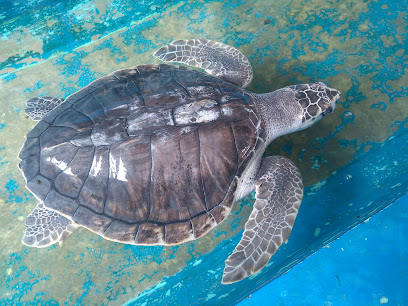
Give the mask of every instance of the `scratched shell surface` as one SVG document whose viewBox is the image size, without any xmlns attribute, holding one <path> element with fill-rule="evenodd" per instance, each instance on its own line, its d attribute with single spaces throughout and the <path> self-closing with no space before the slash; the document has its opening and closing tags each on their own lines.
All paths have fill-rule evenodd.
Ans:
<svg viewBox="0 0 408 306">
<path fill-rule="evenodd" d="M 238 180 L 260 143 L 262 128 L 250 94 L 236 86 L 201 72 L 178 66 L 162 65 L 145 65 L 115 72 L 94 82 L 66 99 L 64 103 L 45 116 L 28 135 L 20 154 L 21 161 L 20 166 L 27 182 L 27 186 L 46 206 L 59 212 L 107 239 L 133 244 L 175 244 L 198 238 L 220 223 L 229 214 Z"/>
</svg>

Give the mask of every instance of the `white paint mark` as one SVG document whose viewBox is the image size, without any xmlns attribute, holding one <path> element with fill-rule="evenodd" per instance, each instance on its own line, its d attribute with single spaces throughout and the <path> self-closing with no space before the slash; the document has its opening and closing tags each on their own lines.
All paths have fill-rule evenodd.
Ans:
<svg viewBox="0 0 408 306">
<path fill-rule="evenodd" d="M 226 106 L 224 106 L 223 108 L 222 106 L 222 111 L 223 115 L 229 117 L 227 116 L 232 116 L 233 114 L 233 113 L 232 109 Z"/>
<path fill-rule="evenodd" d="M 127 182 L 126 176 L 127 170 L 125 167 L 124 163 L 123 163 L 122 159 L 120 159 L 119 164 L 119 169 L 118 173 L 117 178 L 118 179 L 122 181 Z"/>
<path fill-rule="evenodd" d="M 249 279 L 250 280 L 251 280 L 258 276 L 259 274 L 260 276 L 260 274 L 262 270 L 263 269 L 260 270 L 254 274 L 253 274 L 247 278 Z"/>
<path fill-rule="evenodd" d="M 74 176 L 74 175 L 72 171 L 70 166 L 69 168 L 65 169 L 64 173 L 65 173 L 69 175 Z"/>
<path fill-rule="evenodd" d="M 199 123 L 204 123 L 216 120 L 220 117 L 220 111 L 215 100 L 202 100 L 194 103 L 190 103 L 177 107 L 174 112 L 174 116 L 176 123 L 182 125 L 186 124 Z"/>
<path fill-rule="evenodd" d="M 311 187 L 311 191 L 313 191 L 313 192 L 318 190 L 326 184 L 327 182 L 328 181 L 324 180 L 319 182 L 318 183 Z"/>
<path fill-rule="evenodd" d="M 243 156 L 245 156 L 248 151 L 250 148 L 250 146 L 247 146 L 241 150 Z"/>
<path fill-rule="evenodd" d="M 268 267 L 274 264 L 274 261 L 270 261 L 265 267 Z"/>
<path fill-rule="evenodd" d="M 189 133 L 193 131 L 194 130 L 195 130 L 193 127 L 189 126 L 184 126 L 186 127 L 182 127 L 181 131 L 181 135 L 182 134 L 184 135 Z"/>
<path fill-rule="evenodd" d="M 111 154 L 110 157 L 110 170 L 109 168 L 110 173 L 110 177 L 115 178 L 121 181 L 127 182 L 126 175 L 127 170 L 126 169 L 124 164 L 121 158 L 120 157 L 119 164 L 118 164 L 114 157 Z"/>
<path fill-rule="evenodd" d="M 60 161 L 58 160 L 54 157 L 50 158 L 52 157 L 47 157 L 47 159 L 46 160 L 52 163 L 57 166 L 60 170 L 62 170 L 66 169 L 67 165 L 64 161 Z"/>
<path fill-rule="evenodd" d="M 135 298 L 129 301 L 125 304 L 123 305 L 133 305 L 135 301 L 140 300 L 138 299 L 145 297 L 143 296 L 149 295 L 154 292 L 158 289 L 162 288 L 163 287 L 168 283 L 164 281 L 161 281 L 163 282 L 157 284 L 152 288 L 148 290 L 147 290 L 140 294 Z M 145 303 L 141 304 L 139 303 L 140 306 L 141 306 L 147 303 L 146 301 Z"/>
<path fill-rule="evenodd" d="M 222 295 L 217 298 L 217 300 L 220 299 L 222 299 L 228 296 L 229 294 L 230 293 L 225 293 L 227 294 Z"/>
<path fill-rule="evenodd" d="M 217 294 L 210 293 L 209 295 L 208 293 L 205 301 L 207 301 L 215 297 L 216 295 Z"/>
<path fill-rule="evenodd" d="M 398 183 L 392 186 L 391 187 L 391 188 L 395 188 L 401 186 L 401 183 Z"/>
<path fill-rule="evenodd" d="M 380 300 L 380 304 L 387 304 L 388 302 L 388 298 L 386 297 L 381 297 Z"/>
<path fill-rule="evenodd" d="M 116 172 L 117 174 L 116 167 L 116 161 L 114 157 L 110 154 L 109 157 L 110 166 L 109 171 L 109 176 L 112 177 L 116 178 Z"/>
<path fill-rule="evenodd" d="M 198 122 L 207 122 L 216 120 L 219 116 L 219 114 L 217 111 L 209 110 L 203 110 L 198 112 L 198 119 L 197 117 Z"/>
<path fill-rule="evenodd" d="M 100 156 L 98 161 L 94 162 L 94 164 L 93 164 L 91 169 L 90 174 L 91 175 L 94 177 L 96 177 L 100 171 L 102 166 L 102 156 Z"/>
</svg>

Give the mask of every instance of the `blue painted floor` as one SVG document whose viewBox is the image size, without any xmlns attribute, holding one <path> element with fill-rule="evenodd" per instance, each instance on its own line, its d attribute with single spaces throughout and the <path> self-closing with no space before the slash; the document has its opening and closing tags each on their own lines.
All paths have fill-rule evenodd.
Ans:
<svg viewBox="0 0 408 306">
<path fill-rule="evenodd" d="M 241 302 L 238 306 L 259 305 L 378 305 L 382 304 L 393 305 L 408 305 L 408 259 L 408 196 L 407 194 L 389 207 L 371 218 L 367 223 L 362 224 L 329 245 L 329 248 L 323 248 L 300 264 L 294 267 L 291 271 L 258 290 L 249 298 Z"/>
</svg>

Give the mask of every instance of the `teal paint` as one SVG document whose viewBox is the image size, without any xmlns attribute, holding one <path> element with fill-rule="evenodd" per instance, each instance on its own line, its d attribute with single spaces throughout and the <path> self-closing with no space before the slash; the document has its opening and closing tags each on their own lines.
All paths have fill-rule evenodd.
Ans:
<svg viewBox="0 0 408 306">
<path fill-rule="evenodd" d="M 337 240 L 293 268 L 290 272 L 271 282 L 238 304 L 238 306 L 277 305 L 355 305 L 379 305 L 383 301 L 388 300 L 388 305 L 404 305 L 408 299 L 408 292 L 400 289 L 399 284 L 408 284 L 408 266 L 404 263 L 408 257 L 408 198 L 406 194 L 396 202 L 350 232 L 342 236 Z"/>
<path fill-rule="evenodd" d="M 374 89 L 379 89 L 393 104 L 396 97 L 407 97 L 407 86 L 395 91 L 387 82 L 403 76 L 406 71 L 397 67 L 406 67 L 405 54 L 396 54 L 397 46 L 385 46 L 378 33 L 384 33 L 391 36 L 401 33 L 406 33 L 406 29 L 389 22 L 398 18 L 400 7 L 391 1 L 379 1 L 378 3 L 370 2 L 368 13 L 362 13 L 357 21 L 352 21 L 349 31 L 351 38 L 362 36 L 357 26 L 369 19 L 375 28 L 368 34 L 371 44 L 358 51 L 358 55 L 364 55 L 367 49 L 381 50 L 379 56 L 366 63 L 354 67 L 340 68 L 351 55 L 335 49 L 323 60 L 302 65 L 298 59 L 309 52 L 304 47 L 310 43 L 312 54 L 318 54 L 328 49 L 327 44 L 309 34 L 313 25 L 320 25 L 323 31 L 333 35 L 335 28 L 344 25 L 346 21 L 334 18 L 336 11 L 328 11 L 320 15 L 312 10 L 304 25 L 299 25 L 295 15 L 291 15 L 290 6 L 273 13 L 275 20 L 284 19 L 290 20 L 290 27 L 279 30 L 281 35 L 297 31 L 301 31 L 301 38 L 284 58 L 276 62 L 277 51 L 273 39 L 249 56 L 255 67 L 255 73 L 275 64 L 281 77 L 288 76 L 291 83 L 330 78 L 345 72 L 352 81 L 352 88 L 343 94 L 341 104 L 345 109 L 368 102 L 362 85 L 358 78 L 362 75 L 370 74 Z M 323 198 L 339 209 L 351 201 L 364 203 L 368 198 L 358 199 L 356 188 L 361 181 L 367 183 L 367 192 L 373 197 L 372 212 L 380 209 L 406 191 L 404 168 L 398 169 L 391 161 L 406 165 L 404 157 L 394 155 L 393 148 L 404 148 L 407 121 L 394 121 L 391 127 L 401 128 L 396 134 L 384 144 L 385 148 L 371 140 L 363 143 L 356 139 L 341 139 L 337 141 L 341 148 L 353 148 L 356 152 L 352 163 L 321 182 L 307 189 L 309 200 L 305 200 L 289 245 L 282 247 L 276 260 L 284 265 L 296 263 L 322 246 L 324 239 L 308 246 L 303 254 L 296 253 L 306 234 L 314 238 L 317 224 L 309 224 L 310 218 L 355 222 L 348 225 L 347 229 L 339 227 L 336 236 L 362 220 L 359 209 L 346 207 L 339 213 L 327 213 L 329 206 L 324 204 Z M 91 42 L 92 35 L 104 35 L 124 26 L 128 28 L 119 36 L 125 38 L 135 55 L 153 50 L 171 40 L 158 37 L 149 37 L 138 33 L 158 26 L 159 15 L 140 23 L 134 17 L 135 2 L 129 3 L 129 11 L 124 11 L 124 7 L 114 1 L 103 16 L 108 20 L 106 28 L 82 29 L 80 35 L 72 31 L 86 23 L 86 16 L 82 15 L 77 21 L 63 15 L 70 10 L 78 11 L 83 8 L 78 0 L 57 3 L 55 11 L 65 26 L 56 25 L 46 34 L 37 33 L 38 37 L 49 40 L 42 54 L 27 50 L 18 56 L 12 55 L 2 67 L 18 69 L 24 66 L 21 61 L 28 58 L 43 60 L 51 58 L 57 52 L 66 52 L 55 62 L 62 76 L 79 78 L 76 82 L 70 81 L 60 84 L 61 91 L 48 93 L 47 84 L 41 81 L 31 84 L 25 92 L 30 93 L 41 89 L 41 94 L 62 97 L 66 97 L 102 75 L 82 61 L 88 55 L 106 49 L 118 64 L 126 61 L 132 67 L 132 58 L 125 55 L 124 51 L 109 38 L 88 53 L 74 48 Z M 239 234 L 233 238 L 225 241 L 213 252 L 203 255 L 195 251 L 195 243 L 188 246 L 188 252 L 191 256 L 186 268 L 174 276 L 166 278 L 137 297 L 137 302 L 179 300 L 183 303 L 232 303 L 242 298 L 280 273 L 275 265 L 271 265 L 259 275 L 236 285 L 224 287 L 219 284 L 223 263 L 240 238 Z M 153 262 L 163 266 L 170 258 L 175 258 L 180 247 L 173 247 L 170 254 L 165 254 L 163 247 L 144 247 L 124 246 L 120 250 L 113 242 L 110 247 L 102 247 L 102 238 L 95 236 L 93 248 L 85 248 L 78 261 L 86 263 L 88 253 L 99 264 L 104 257 L 114 256 L 119 263 L 103 270 L 112 280 L 98 293 L 110 301 L 115 301 L 124 296 L 130 299 L 135 298 L 129 286 L 115 289 L 117 284 L 124 280 L 139 263 L 146 264 Z M 6 266 L 19 267 L 17 271 L 11 272 L 2 290 L 10 292 L 11 296 L 1 297 L 0 304 L 19 304 L 28 293 L 36 292 L 31 303 L 58 304 L 51 295 L 36 290 L 38 283 L 50 283 L 52 275 L 44 274 L 41 270 L 28 268 L 22 261 L 27 255 L 33 257 L 35 252 L 24 248 L 22 252 L 12 252 L 9 259 L 3 262 Z M 225 13 L 222 21 L 225 26 L 234 26 L 255 19 L 259 27 L 252 32 L 228 31 L 223 38 L 227 42 L 239 47 L 249 45 L 276 23 L 264 24 L 264 20 L 271 17 L 270 11 L 253 15 L 251 10 L 237 22 L 234 18 L 234 9 L 244 6 L 244 1 L 235 1 L 224 4 Z M 330 140 L 334 139 L 348 127 L 355 125 L 359 115 L 348 115 L 346 111 L 339 114 L 341 121 L 327 137 L 317 137 L 312 143 L 312 147 L 323 152 L 312 157 L 317 169 L 327 162 L 327 147 Z M 197 32 L 195 26 L 211 16 L 205 5 L 199 2 L 182 4 L 176 11 L 190 17 L 191 11 L 200 10 L 199 14 L 190 18 L 190 23 L 186 26 L 190 34 L 206 37 L 212 34 L 203 28 Z M 100 276 L 90 274 L 105 267 L 92 266 L 92 261 L 87 269 L 82 270 L 81 296 L 63 302 L 69 304 L 85 304 L 100 281 Z M 25 187 L 17 185 L 15 177 L 8 177 L 12 193 L 4 186 L 0 191 L 7 204 L 19 208 L 12 213 L 20 215 L 21 208 L 28 198 L 15 195 Z M 230 225 L 230 232 L 247 221 L 239 216 L 244 206 L 252 206 L 251 201 L 245 198 Z M 280 149 L 302 163 L 306 149 L 296 155 L 291 141 Z M 126 13 L 123 23 L 110 21 L 114 7 Z M 345 186 L 352 189 L 343 202 L 336 202 L 330 196 L 335 192 L 343 196 Z M 319 237 L 329 237 L 335 227 L 334 222 L 328 229 L 320 225 Z M 42 25 L 32 16 L 25 16 L 29 29 Z M 372 179 L 381 179 L 376 183 L 363 180 L 361 171 L 365 167 Z M 260 82 L 254 82 L 251 88 L 261 91 L 272 90 Z M 44 5 L 42 18 L 48 16 L 47 5 L 51 6 L 52 1 L 38 1 L 39 5 Z M 154 278 L 159 271 L 143 275 L 139 282 L 143 283 Z M 4 84 L 18 78 L 14 72 L 3 76 Z M 378 189 L 373 188 L 381 181 L 388 188 L 375 195 Z M 12 103 L 8 103 L 7 108 L 15 114 L 22 111 Z M 58 247 L 53 246 L 41 254 L 46 259 Z M 1 123 L 0 134 L 13 126 Z M 395 65 L 388 63 L 387 58 L 391 53 L 395 59 Z M 9 161 L 0 156 L 0 166 L 8 165 Z M 407 37 L 398 46 L 407 50 Z M 385 170 L 375 169 L 378 164 L 386 166 Z M 374 148 L 366 156 L 366 149 L 369 145 Z M 390 7 L 385 11 L 380 8 L 386 4 Z M 336 35 L 348 36 L 345 30 Z M 385 106 L 380 109 L 387 112 L 387 103 L 383 102 Z M 284 65 L 296 62 L 290 69 Z M 216 232 L 215 237 L 222 236 L 224 232 Z M 0 154 L 7 149 L 4 145 L 0 150 Z M 95 14 L 99 16 L 101 12 L 95 8 Z M 154 12 L 161 11 L 159 5 Z M 325 210 L 320 211 L 322 203 Z M 28 6 L 16 6 L 22 9 Z"/>
<path fill-rule="evenodd" d="M 387 106 L 385 102 L 380 102 L 378 103 L 372 104 L 370 108 L 376 108 L 381 110 L 384 111 L 386 110 Z"/>
<path fill-rule="evenodd" d="M 2 34 L 4 38 L 11 38 L 12 33 L 22 27 L 27 29 L 28 33 L 39 38 L 43 45 L 41 51 L 27 50 L 19 54 L 10 54 L 7 60 L 0 62 L 0 71 L 5 68 L 19 69 L 25 66 L 21 61 L 28 58 L 37 59 L 36 63 L 47 59 L 59 52 L 69 52 L 82 45 L 91 42 L 93 36 L 101 37 L 121 28 L 130 26 L 134 23 L 144 19 L 152 14 L 158 14 L 179 3 L 181 0 L 159 1 L 132 1 L 128 0 L 122 1 L 115 0 L 105 7 L 101 1 L 105 13 L 101 14 L 99 9 L 94 5 L 93 1 L 87 0 L 82 1 L 76 0 L 59 1 L 45 0 L 38 1 L 16 2 L 5 1 L 0 3 L 0 11 L 4 14 L 0 18 L 2 25 Z"/>
<path fill-rule="evenodd" d="M 8 204 L 19 203 L 23 203 L 27 202 L 30 198 L 27 193 L 24 193 L 22 197 L 15 192 L 19 188 L 19 184 L 15 181 L 16 180 L 10 179 L 4 187 L 0 189 L 0 193 L 1 193 L 3 198 L 5 198 L 5 203 Z M 0 158 L 0 165 L 2 165 L 1 160 Z"/>
<path fill-rule="evenodd" d="M 12 80 L 17 78 L 17 76 L 13 73 L 11 73 L 9 74 L 5 76 L 4 76 L 3 80 L 6 82 L 8 82 Z"/>
</svg>

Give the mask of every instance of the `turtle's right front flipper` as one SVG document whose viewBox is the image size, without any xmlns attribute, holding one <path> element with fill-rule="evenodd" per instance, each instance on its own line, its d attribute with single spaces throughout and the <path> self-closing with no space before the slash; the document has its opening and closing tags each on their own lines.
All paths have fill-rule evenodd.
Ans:
<svg viewBox="0 0 408 306">
<path fill-rule="evenodd" d="M 68 219 L 56 212 L 45 207 L 43 203 L 38 203 L 34 210 L 28 215 L 25 221 L 26 228 L 22 243 L 28 246 L 40 248 L 49 246 L 58 242 L 61 246 L 62 243 L 72 232 L 78 228 L 78 226 Z"/>
<path fill-rule="evenodd" d="M 37 98 L 32 98 L 26 101 L 26 103 L 25 114 L 31 118 L 33 120 L 38 121 L 42 119 L 46 114 L 62 103 L 63 103 L 64 99 L 55 98 L 51 97 L 35 97 Z"/>
<path fill-rule="evenodd" d="M 284 242 L 287 242 L 297 215 L 303 196 L 303 185 L 301 175 L 297 168 L 289 159 L 279 156 L 271 156 L 263 159 L 261 165 L 258 175 L 258 179 L 256 183 L 256 200 L 251 214 L 249 219 L 245 225 L 245 230 L 241 240 L 233 252 L 226 261 L 222 279 L 222 283 L 227 284 L 235 282 L 258 272 L 268 263 L 271 257 Z"/>
</svg>

